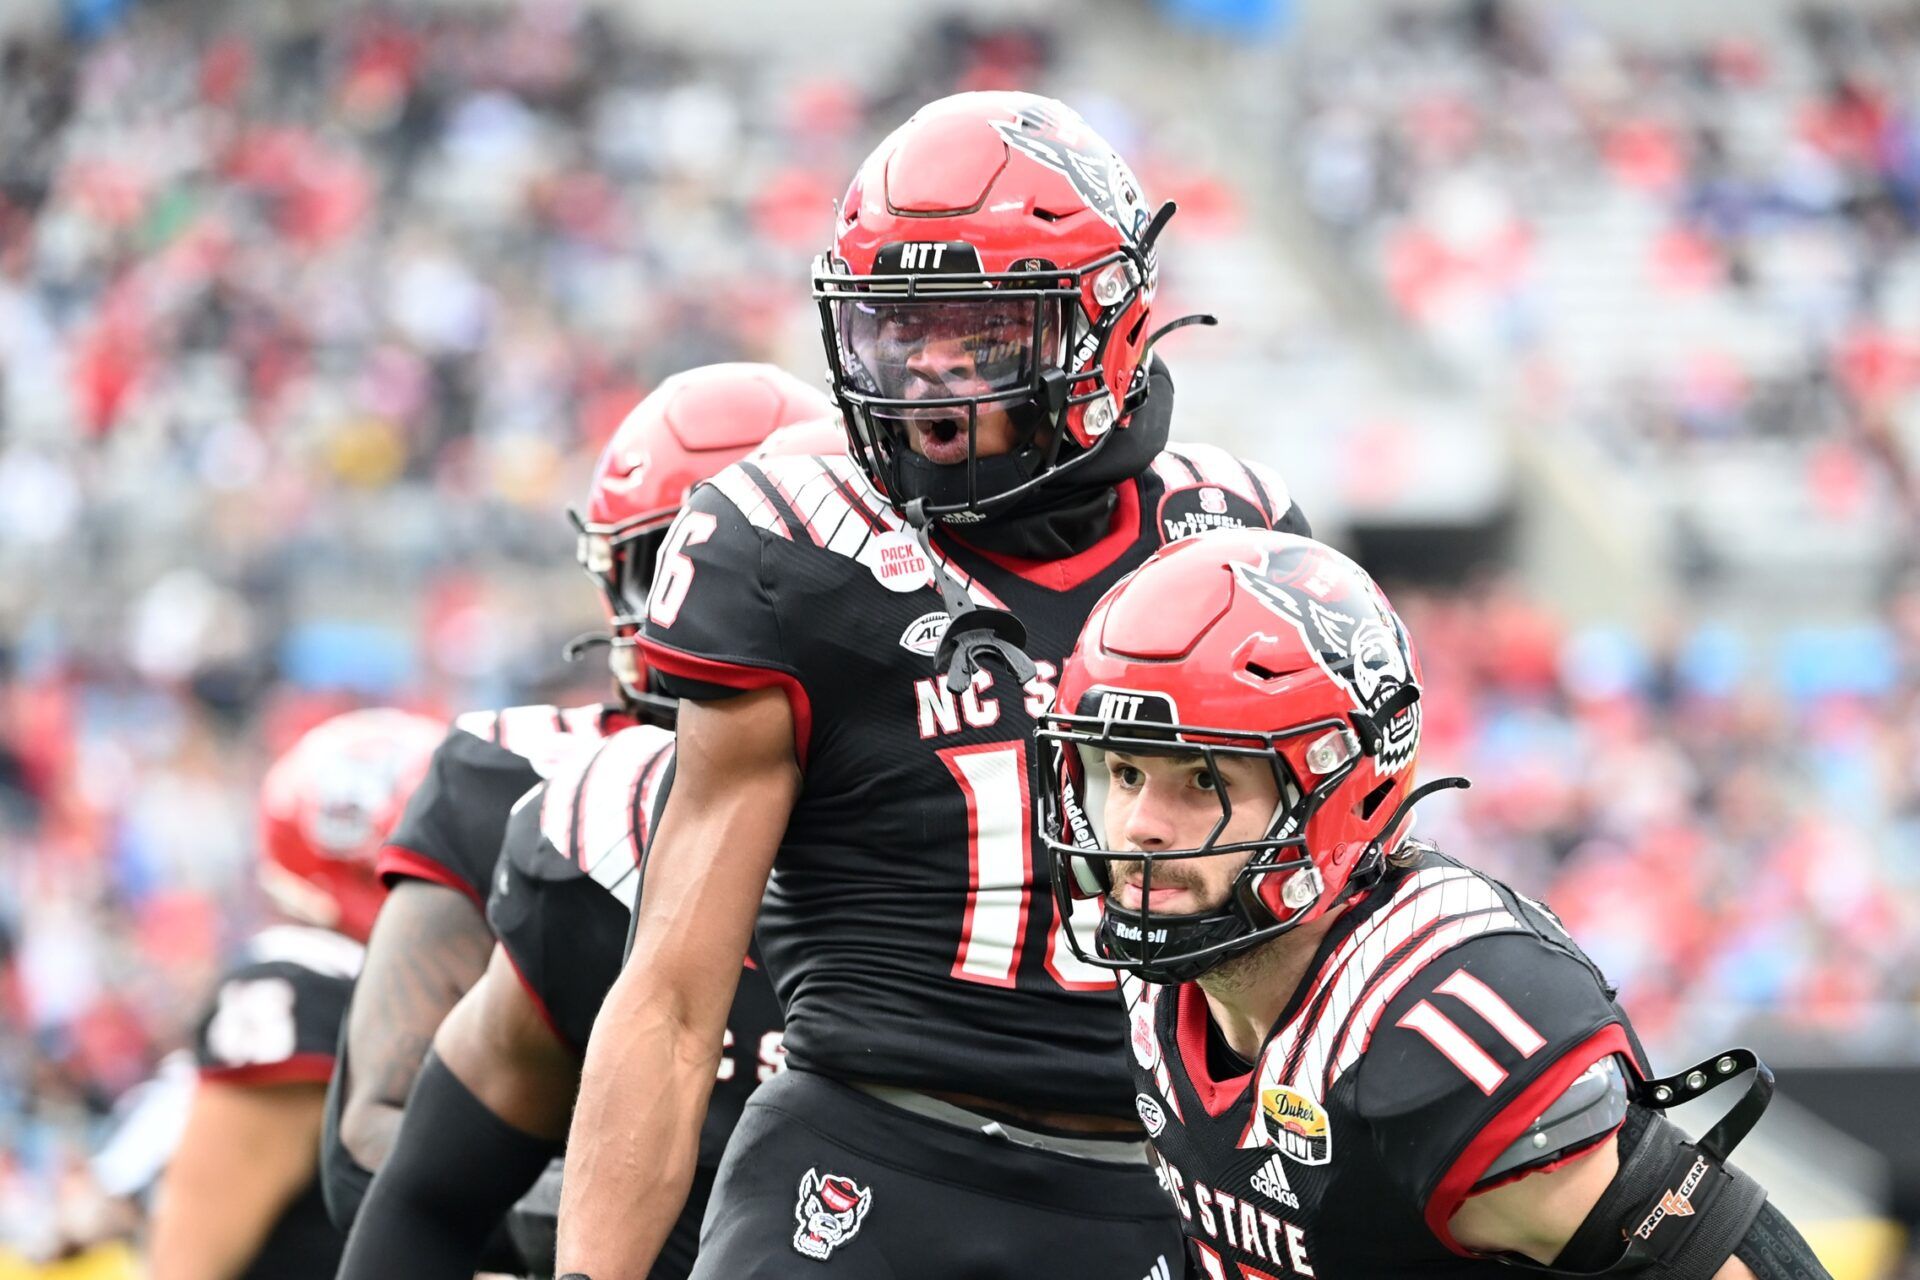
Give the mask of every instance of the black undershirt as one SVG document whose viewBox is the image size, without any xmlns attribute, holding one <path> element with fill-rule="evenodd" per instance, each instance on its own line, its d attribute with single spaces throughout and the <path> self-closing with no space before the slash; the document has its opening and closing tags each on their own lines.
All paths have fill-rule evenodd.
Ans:
<svg viewBox="0 0 1920 1280">
<path fill-rule="evenodd" d="M 1234 1052 L 1210 1015 L 1206 1021 L 1206 1065 L 1209 1076 L 1215 1081 L 1225 1081 L 1249 1074 L 1253 1068 L 1253 1063 Z"/>
</svg>

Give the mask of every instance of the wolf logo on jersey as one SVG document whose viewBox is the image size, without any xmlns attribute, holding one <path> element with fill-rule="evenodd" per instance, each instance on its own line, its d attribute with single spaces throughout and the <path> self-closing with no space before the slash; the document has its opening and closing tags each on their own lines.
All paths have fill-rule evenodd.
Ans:
<svg viewBox="0 0 1920 1280">
<path fill-rule="evenodd" d="M 848 1178 L 831 1174 L 821 1177 L 813 1167 L 801 1179 L 795 1214 L 798 1224 L 793 1239 L 793 1248 L 804 1256 L 823 1261 L 837 1248 L 853 1238 L 871 1206 L 872 1192 Z"/>
</svg>

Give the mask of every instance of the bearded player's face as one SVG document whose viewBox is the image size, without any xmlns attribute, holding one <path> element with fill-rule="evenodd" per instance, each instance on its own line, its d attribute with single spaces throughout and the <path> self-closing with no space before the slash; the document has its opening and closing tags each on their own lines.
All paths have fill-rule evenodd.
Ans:
<svg viewBox="0 0 1920 1280">
<path fill-rule="evenodd" d="M 1213 843 L 1220 845 L 1257 840 L 1265 834 L 1279 804 L 1279 788 L 1271 768 L 1262 759 L 1222 754 L 1209 759 L 1193 752 L 1138 754 L 1107 751 L 1103 765 L 1108 775 L 1103 817 L 1112 848 L 1154 853 L 1201 847 L 1222 821 L 1223 798 L 1231 804 L 1226 823 Z M 1252 855 L 1250 851 L 1155 862 L 1150 888 L 1146 885 L 1143 862 L 1114 862 L 1112 899 L 1123 908 L 1179 915 L 1211 911 L 1226 903 L 1235 877 Z"/>
</svg>

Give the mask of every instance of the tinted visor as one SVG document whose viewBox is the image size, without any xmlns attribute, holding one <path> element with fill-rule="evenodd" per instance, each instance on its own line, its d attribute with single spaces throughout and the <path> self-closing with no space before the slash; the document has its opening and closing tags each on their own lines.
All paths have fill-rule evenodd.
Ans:
<svg viewBox="0 0 1920 1280">
<path fill-rule="evenodd" d="M 888 402 L 899 417 L 919 417 L 916 407 L 924 405 L 928 416 L 952 416 L 934 411 L 1030 394 L 1038 385 L 1037 370 L 1042 364 L 1056 366 L 1061 362 L 1062 332 L 1059 301 L 1044 298 L 894 299 L 871 295 L 837 298 L 831 303 L 835 336 L 850 390 Z"/>
</svg>

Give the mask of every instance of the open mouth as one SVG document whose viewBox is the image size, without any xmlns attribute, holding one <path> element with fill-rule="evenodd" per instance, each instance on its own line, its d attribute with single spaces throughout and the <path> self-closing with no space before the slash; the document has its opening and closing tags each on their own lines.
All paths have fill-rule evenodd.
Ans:
<svg viewBox="0 0 1920 1280">
<path fill-rule="evenodd" d="M 941 417 L 910 420 L 917 452 L 929 461 L 944 465 L 963 463 L 967 460 L 969 448 L 965 420 L 958 417 Z"/>
</svg>

